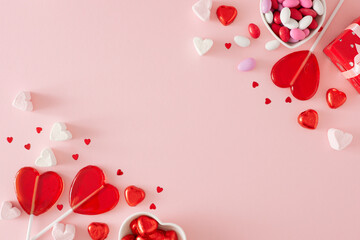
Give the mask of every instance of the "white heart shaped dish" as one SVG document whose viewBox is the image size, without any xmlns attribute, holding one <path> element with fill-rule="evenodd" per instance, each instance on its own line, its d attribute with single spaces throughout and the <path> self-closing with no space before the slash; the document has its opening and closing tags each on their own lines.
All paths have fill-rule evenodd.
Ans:
<svg viewBox="0 0 360 240">
<path fill-rule="evenodd" d="M 280 37 L 275 34 L 271 28 L 271 27 L 270 23 L 269 25 L 265 17 L 265 14 L 263 14 L 262 9 L 262 1 L 264 0 L 260 0 L 260 8 L 259 6 L 261 17 L 266 27 L 275 38 L 282 44 L 288 48 L 296 48 L 302 45 L 308 41 L 312 38 L 317 34 L 324 23 L 326 16 L 326 9 L 327 9 L 325 0 L 320 0 L 323 5 L 324 9 L 324 13 L 320 16 L 319 14 L 315 19 L 318 23 L 318 27 L 310 32 L 309 36 L 308 36 L 304 39 L 298 42 L 294 43 L 286 42 L 282 41 Z"/>
<path fill-rule="evenodd" d="M 129 234 L 132 234 L 130 227 L 130 223 L 135 219 L 143 215 L 148 216 L 156 220 L 159 224 L 159 228 L 166 231 L 171 230 L 175 231 L 177 233 L 178 239 L 179 240 L 186 240 L 186 236 L 185 233 L 180 226 L 170 223 L 164 223 L 159 220 L 155 215 L 145 212 L 139 212 L 132 215 L 125 219 L 125 220 L 122 224 L 119 231 L 119 240 L 120 240 L 124 237 Z"/>
</svg>

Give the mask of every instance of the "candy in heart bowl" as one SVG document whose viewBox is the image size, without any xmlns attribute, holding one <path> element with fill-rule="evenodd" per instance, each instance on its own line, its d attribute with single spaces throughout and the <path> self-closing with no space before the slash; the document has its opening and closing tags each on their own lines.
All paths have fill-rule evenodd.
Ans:
<svg viewBox="0 0 360 240">
<path fill-rule="evenodd" d="M 260 11 L 261 17 L 266 27 L 275 38 L 281 43 L 288 48 L 296 48 L 307 42 L 317 34 L 324 23 L 326 15 L 326 4 L 325 0 L 260 0 Z"/>
<path fill-rule="evenodd" d="M 119 240 L 134 240 L 138 238 L 134 235 L 134 231 L 141 235 L 152 235 L 151 239 L 177 240 L 186 240 L 186 236 L 185 233 L 180 226 L 170 223 L 164 223 L 159 220 L 155 215 L 145 212 L 139 212 L 130 216 L 125 220 L 120 228 L 119 235 Z M 162 235 L 161 237 L 157 235 Z"/>
</svg>

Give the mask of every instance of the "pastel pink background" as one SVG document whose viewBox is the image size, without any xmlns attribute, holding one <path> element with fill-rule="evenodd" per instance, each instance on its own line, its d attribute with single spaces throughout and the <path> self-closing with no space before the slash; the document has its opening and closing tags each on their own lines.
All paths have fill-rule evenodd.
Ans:
<svg viewBox="0 0 360 240">
<path fill-rule="evenodd" d="M 182 226 L 190 240 L 216 240 L 220 239 L 269 240 L 359 240 L 360 233 L 360 97 L 322 52 L 323 48 L 360 14 L 359 0 L 347 0 L 316 51 L 321 69 L 321 81 L 318 93 L 311 101 L 286 104 L 285 99 L 290 93 L 273 85 L 269 77 L 272 64 L 291 51 L 283 47 L 273 52 L 264 51 L 264 44 L 273 38 L 263 25 L 258 12 L 258 1 L 215 1 L 210 22 L 203 23 L 192 13 L 191 6 L 195 1 L 144 0 L 130 1 L 115 0 L 99 1 L 92 0 L 62 1 L 45 0 L 19 1 L 0 0 L 0 7 L 0 182 L 0 201 L 10 200 L 17 206 L 13 183 L 15 174 L 22 166 L 31 166 L 44 147 L 52 147 L 60 164 L 52 168 L 64 177 L 65 190 L 58 203 L 65 206 L 60 213 L 55 206 L 47 213 L 34 219 L 33 235 L 69 208 L 68 193 L 72 179 L 80 168 L 93 163 L 103 168 L 110 182 L 117 186 L 121 192 L 129 185 L 134 184 L 146 190 L 147 197 L 143 203 L 134 209 L 126 205 L 122 194 L 120 204 L 111 212 L 96 216 L 72 215 L 63 222 L 77 225 L 77 239 L 90 239 L 86 231 L 88 224 L 94 221 L 107 222 L 110 227 L 109 240 L 116 240 L 122 221 L 129 215 L 138 211 L 149 211 L 149 205 L 154 202 L 158 209 L 152 212 L 166 222 L 173 222 Z M 0 221 L 1 239 L 14 240 L 25 239 L 28 217 L 24 212 L 18 220 Z M 334 127 L 354 134 L 354 140 L 350 147 L 340 153 L 331 149 L 327 139 L 327 130 Z M 251 48 L 243 49 L 234 45 L 228 50 L 223 46 L 227 42 L 232 42 L 235 35 L 247 35 L 247 25 L 252 22 L 258 24 L 263 32 L 259 40 L 252 40 Z M 320 116 L 319 129 L 312 131 L 301 128 L 296 121 L 298 114 L 309 108 L 317 109 Z M 216 20 L 215 10 L 220 4 L 234 5 L 240 12 L 234 23 L 226 28 Z M 64 121 L 73 134 L 74 139 L 66 142 L 49 142 L 50 128 L 55 121 Z M 329 87 L 335 87 L 346 92 L 348 100 L 339 110 L 332 110 L 327 106 L 324 95 Z M 10 103 L 20 90 L 32 91 L 34 112 L 22 112 L 13 108 Z M 191 39 L 196 36 L 214 39 L 214 46 L 206 56 L 198 57 Z M 236 70 L 237 64 L 246 57 L 254 57 L 258 64 L 254 71 L 242 74 Z M 338 1 L 328 0 L 328 12 L 332 10 Z M 83 142 L 83 138 L 92 138 L 92 143 L 87 147 Z M 252 89 L 252 81 L 259 81 L 260 87 Z M 33 144 L 30 152 L 23 148 L 26 143 Z M 80 155 L 78 162 L 71 159 L 74 152 Z M 155 193 L 158 185 L 165 189 L 161 194 Z M 118 168 L 124 171 L 123 177 L 115 175 Z M 45 130 L 38 135 L 35 130 L 39 125 Z M 6 143 L 7 136 L 15 137 L 13 143 Z M 266 97 L 273 101 L 270 105 L 263 104 Z M 310 48 L 312 41 L 299 49 Z M 49 232 L 43 239 L 52 239 Z"/>
</svg>

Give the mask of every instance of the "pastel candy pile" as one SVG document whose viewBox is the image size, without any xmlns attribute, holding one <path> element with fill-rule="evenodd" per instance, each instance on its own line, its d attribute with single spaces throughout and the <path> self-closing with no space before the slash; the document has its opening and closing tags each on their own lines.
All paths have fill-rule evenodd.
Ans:
<svg viewBox="0 0 360 240">
<path fill-rule="evenodd" d="M 318 27 L 317 16 L 322 16 L 325 12 L 325 8 L 321 0 L 262 0 L 261 5 L 261 10 L 264 15 L 266 21 L 271 27 L 272 31 L 284 42 L 289 43 L 295 43 L 303 40 L 309 36 L 312 30 L 316 29 Z"/>
</svg>

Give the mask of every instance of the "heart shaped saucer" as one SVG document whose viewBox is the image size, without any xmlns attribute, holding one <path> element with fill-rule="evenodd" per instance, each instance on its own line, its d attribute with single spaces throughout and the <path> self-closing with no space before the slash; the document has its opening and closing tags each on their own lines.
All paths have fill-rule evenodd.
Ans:
<svg viewBox="0 0 360 240">
<path fill-rule="evenodd" d="M 325 0 L 320 0 L 324 7 L 324 14 L 320 16 L 319 15 L 314 19 L 317 21 L 318 25 L 317 29 L 311 30 L 311 33 L 305 39 L 295 43 L 285 42 L 281 40 L 279 36 L 277 36 L 271 28 L 271 25 L 267 23 L 265 16 L 262 11 L 262 1 L 264 0 L 260 0 L 260 8 L 259 6 L 261 17 L 266 27 L 275 38 L 282 44 L 288 48 L 292 49 L 295 48 L 296 48 L 302 45 L 308 41 L 312 38 L 318 33 L 320 29 L 323 25 L 326 17 L 326 9 L 327 9 Z"/>
<path fill-rule="evenodd" d="M 119 237 L 118 239 L 120 240 L 127 235 L 132 233 L 130 227 L 130 223 L 135 219 L 143 215 L 148 216 L 156 220 L 159 224 L 159 228 L 166 231 L 171 230 L 175 231 L 177 233 L 178 239 L 179 240 L 185 240 L 187 239 L 185 233 L 181 227 L 175 224 L 169 223 L 164 223 L 159 220 L 155 215 L 145 212 L 139 212 L 132 215 L 125 219 L 125 220 L 122 224 L 119 231 Z"/>
</svg>

